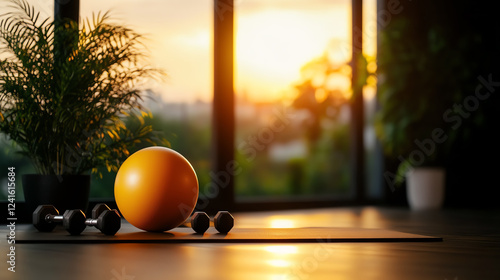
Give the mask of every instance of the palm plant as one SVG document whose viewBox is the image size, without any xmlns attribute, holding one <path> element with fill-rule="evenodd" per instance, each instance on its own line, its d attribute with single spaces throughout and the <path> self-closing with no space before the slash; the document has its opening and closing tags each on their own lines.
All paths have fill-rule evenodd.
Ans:
<svg viewBox="0 0 500 280">
<path fill-rule="evenodd" d="M 142 36 L 128 28 L 113 23 L 108 13 L 97 15 L 83 21 L 79 27 L 77 23 L 69 20 L 54 21 L 49 18 L 41 19 L 40 14 L 24 0 L 11 0 L 12 11 L 1 16 L 0 27 L 0 131 L 6 134 L 21 148 L 21 152 L 31 158 L 35 168 L 39 173 L 48 175 L 83 174 L 89 171 L 97 172 L 99 166 L 106 166 L 109 171 L 117 169 L 136 144 L 147 142 L 151 144 L 166 144 L 165 140 L 149 126 L 145 125 L 144 118 L 151 116 L 142 105 L 144 91 L 139 88 L 150 78 L 160 78 L 164 75 L 161 70 L 140 65 L 146 57 Z"/>
</svg>

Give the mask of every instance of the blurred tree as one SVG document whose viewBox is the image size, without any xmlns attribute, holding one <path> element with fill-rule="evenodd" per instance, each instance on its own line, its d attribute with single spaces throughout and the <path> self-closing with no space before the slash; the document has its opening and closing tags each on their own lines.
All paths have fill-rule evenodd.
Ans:
<svg viewBox="0 0 500 280">
<path fill-rule="evenodd" d="M 323 55 L 311 61 L 301 68 L 302 80 L 295 87 L 298 93 L 292 104 L 293 108 L 298 109 L 305 109 L 310 113 L 311 119 L 308 125 L 308 139 L 313 147 L 320 137 L 322 132 L 321 123 L 323 119 L 338 120 L 342 107 L 350 102 L 350 98 L 352 94 L 352 86 L 350 82 L 351 68 L 348 63 L 337 63 L 330 59 L 327 50 Z M 369 76 L 374 74 L 367 71 L 367 67 L 368 63 L 366 57 L 362 56 L 357 62 L 362 70 L 359 80 L 354 86 L 357 87 L 364 87 Z"/>
</svg>

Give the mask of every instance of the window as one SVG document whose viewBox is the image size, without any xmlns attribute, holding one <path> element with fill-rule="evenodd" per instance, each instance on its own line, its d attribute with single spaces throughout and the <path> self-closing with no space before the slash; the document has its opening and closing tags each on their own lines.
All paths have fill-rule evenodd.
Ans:
<svg viewBox="0 0 500 280">
<path fill-rule="evenodd" d="M 209 182 L 211 125 L 212 73 L 212 40 L 213 6 L 210 1 L 186 0 L 108 1 L 87 0 L 80 2 L 80 19 L 92 18 L 93 13 L 110 11 L 110 17 L 118 23 L 131 28 L 145 37 L 144 41 L 150 55 L 150 64 L 154 67 L 163 68 L 168 75 L 164 82 L 153 82 L 145 86 L 148 90 L 148 97 L 144 101 L 145 107 L 150 109 L 154 117 L 151 121 L 154 129 L 163 131 L 166 138 L 174 149 L 186 156 L 195 167 L 202 187 Z M 0 141 L 0 163 L 2 168 L 12 165 L 17 166 L 17 174 L 34 173 L 29 161 L 13 153 L 11 145 L 3 137 Z M 114 173 L 109 173 L 103 168 L 103 178 L 92 177 L 90 198 L 110 200 L 113 196 Z M 54 11 L 54 1 L 41 1 L 29 0 L 42 17 L 52 16 Z M 17 201 L 23 201 L 22 184 L 19 174 L 18 178 Z M 0 200 L 5 200 L 7 196 L 2 184 Z M 4 182 L 2 177 L 0 183 Z"/>
<path fill-rule="evenodd" d="M 351 6 L 350 0 L 336 1 L 276 1 L 248 0 L 236 5 L 235 28 L 235 54 L 236 128 L 236 157 L 241 164 L 241 172 L 236 176 L 235 189 L 237 200 L 314 198 L 351 199 L 354 194 L 351 186 L 350 127 L 349 98 L 351 94 L 350 85 L 350 62 L 349 21 Z"/>
<path fill-rule="evenodd" d="M 153 82 L 146 86 L 152 99 L 145 99 L 145 105 L 153 114 L 152 124 L 154 129 L 162 131 L 172 148 L 182 154 L 191 162 L 197 173 L 201 187 L 205 186 L 209 183 L 211 126 L 212 98 L 212 5 L 209 1 L 187 0 L 108 1 L 80 1 L 82 18 L 91 17 L 94 12 L 111 10 L 111 16 L 121 23 L 144 35 L 150 56 L 149 62 L 152 66 L 164 69 L 168 75 L 165 82 Z M 107 173 L 103 179 L 93 178 L 93 184 L 91 188 L 91 197 L 113 198 L 114 173 Z"/>
<path fill-rule="evenodd" d="M 80 16 L 87 19 L 94 12 L 111 10 L 112 17 L 146 36 L 152 65 L 165 69 L 169 76 L 166 82 L 148 84 L 149 92 L 154 98 L 145 104 L 153 113 L 152 125 L 155 129 L 162 130 L 174 149 L 187 157 L 193 165 L 199 176 L 201 199 L 212 199 L 214 207 L 226 203 L 240 209 L 255 209 L 259 204 L 271 208 L 280 203 L 284 208 L 302 201 L 304 206 L 331 205 L 332 200 L 350 203 L 359 201 L 365 182 L 356 182 L 356 178 L 363 178 L 365 157 L 368 170 L 377 170 L 376 146 L 370 124 L 374 102 L 374 78 L 363 88 L 365 100 L 361 100 L 360 115 L 352 114 L 352 105 L 348 100 L 353 95 L 350 78 L 354 72 L 350 65 L 352 50 L 352 14 L 361 15 L 361 1 L 281 1 L 277 0 L 213 1 L 188 0 L 106 1 L 89 0 L 80 2 Z M 376 69 L 375 61 L 376 23 L 375 0 L 368 0 L 363 3 L 364 25 L 363 41 L 369 69 Z M 91 197 L 97 199 L 112 200 L 114 174 L 105 174 L 103 179 L 93 178 Z M 32 172 L 25 159 L 13 157 L 10 146 L 3 139 L 0 145 L 1 165 L 15 165 L 19 172 Z M 380 197 L 380 185 L 369 183 L 368 198 Z M 46 5 L 37 1 L 36 7 L 44 14 L 50 14 L 54 9 L 49 0 Z M 361 131 L 353 132 L 353 125 L 361 115 Z M 378 174 L 368 173 L 366 182 L 375 182 Z M 366 136 L 360 147 L 352 137 L 362 139 L 363 131 Z M 0 200 L 6 200 L 5 192 L 0 192 Z M 364 105 L 369 109 L 366 114 L 362 114 Z"/>
</svg>

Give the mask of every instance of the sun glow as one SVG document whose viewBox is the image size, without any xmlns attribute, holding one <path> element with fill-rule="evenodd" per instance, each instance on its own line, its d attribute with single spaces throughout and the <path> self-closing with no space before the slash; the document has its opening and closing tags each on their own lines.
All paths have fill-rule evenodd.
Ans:
<svg viewBox="0 0 500 280">
<path fill-rule="evenodd" d="M 280 218 L 272 218 L 269 222 L 269 227 L 272 228 L 293 228 L 295 224 L 295 222 L 294 221 L 290 219 Z"/>
<path fill-rule="evenodd" d="M 250 16 L 238 26 L 237 54 L 237 61 L 242 64 L 242 67 L 258 69 L 262 70 L 277 77 L 286 77 L 291 75 L 295 75 L 297 71 L 303 64 L 322 51 L 323 46 L 317 46 L 315 43 L 318 32 L 307 22 L 308 15 L 295 12 L 266 11 Z"/>
<path fill-rule="evenodd" d="M 265 246 L 264 248 L 267 252 L 279 255 L 295 254 L 299 251 L 298 250 L 297 246 L 287 245 L 274 245 L 270 246 Z"/>
<path fill-rule="evenodd" d="M 293 86 L 301 81 L 301 69 L 305 64 L 322 55 L 328 49 L 330 57 L 337 61 L 346 61 L 350 59 L 351 15 L 351 2 L 347 0 L 326 1 L 318 0 L 247 0 L 235 1 L 234 14 L 235 55 L 234 84 L 236 95 L 246 95 L 251 101 L 258 102 L 274 101 L 284 98 L 294 98 Z M 213 48 L 213 5 L 212 1 L 128 0 L 124 1 L 116 0 L 103 1 L 95 0 L 88 0 L 81 3 L 81 18 L 89 17 L 94 12 L 111 10 L 118 23 L 124 23 L 147 37 L 147 47 L 151 55 L 151 65 L 165 70 L 168 74 L 168 79 L 162 83 L 150 85 L 151 89 L 160 94 L 165 102 L 191 102 L 197 100 L 211 101 L 213 94 Z M 371 23 L 363 39 L 367 50 L 373 50 L 374 32 L 376 28 L 374 0 L 368 0 L 363 3 L 369 6 L 366 10 L 365 21 Z M 53 6 L 42 5 L 47 15 L 53 12 Z"/>
<path fill-rule="evenodd" d="M 325 50 L 332 38 L 346 38 L 348 30 L 348 14 L 336 6 L 333 10 L 321 11 L 316 10 L 305 13 L 299 9 L 266 9 L 251 13 L 244 13 L 236 18 L 236 88 L 237 92 L 248 92 L 251 99 L 262 101 L 266 101 L 278 99 L 284 95 L 283 91 L 290 87 L 294 83 L 300 80 L 300 68 L 314 58 L 321 55 Z"/>
</svg>

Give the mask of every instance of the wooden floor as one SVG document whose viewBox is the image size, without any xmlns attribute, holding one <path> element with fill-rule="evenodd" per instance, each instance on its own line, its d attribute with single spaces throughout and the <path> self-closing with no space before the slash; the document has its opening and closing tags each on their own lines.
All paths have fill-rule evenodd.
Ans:
<svg viewBox="0 0 500 280">
<path fill-rule="evenodd" d="M 445 210 L 434 212 L 412 212 L 406 209 L 392 208 L 357 207 L 353 208 L 335 208 L 293 211 L 246 213 L 235 213 L 236 227 L 316 227 L 381 228 L 411 233 L 443 237 L 443 242 L 351 243 L 307 243 L 245 244 L 241 243 L 225 244 L 61 244 L 16 244 L 16 273 L 8 271 L 7 255 L 8 247 L 4 238 L 1 242 L 1 250 L 3 257 L 0 279 L 112 279 L 116 280 L 167 279 L 271 279 L 420 279 L 456 280 L 473 279 L 500 279 L 500 211 Z M 7 233 L 4 226 L 1 231 L 3 237 Z"/>
</svg>

